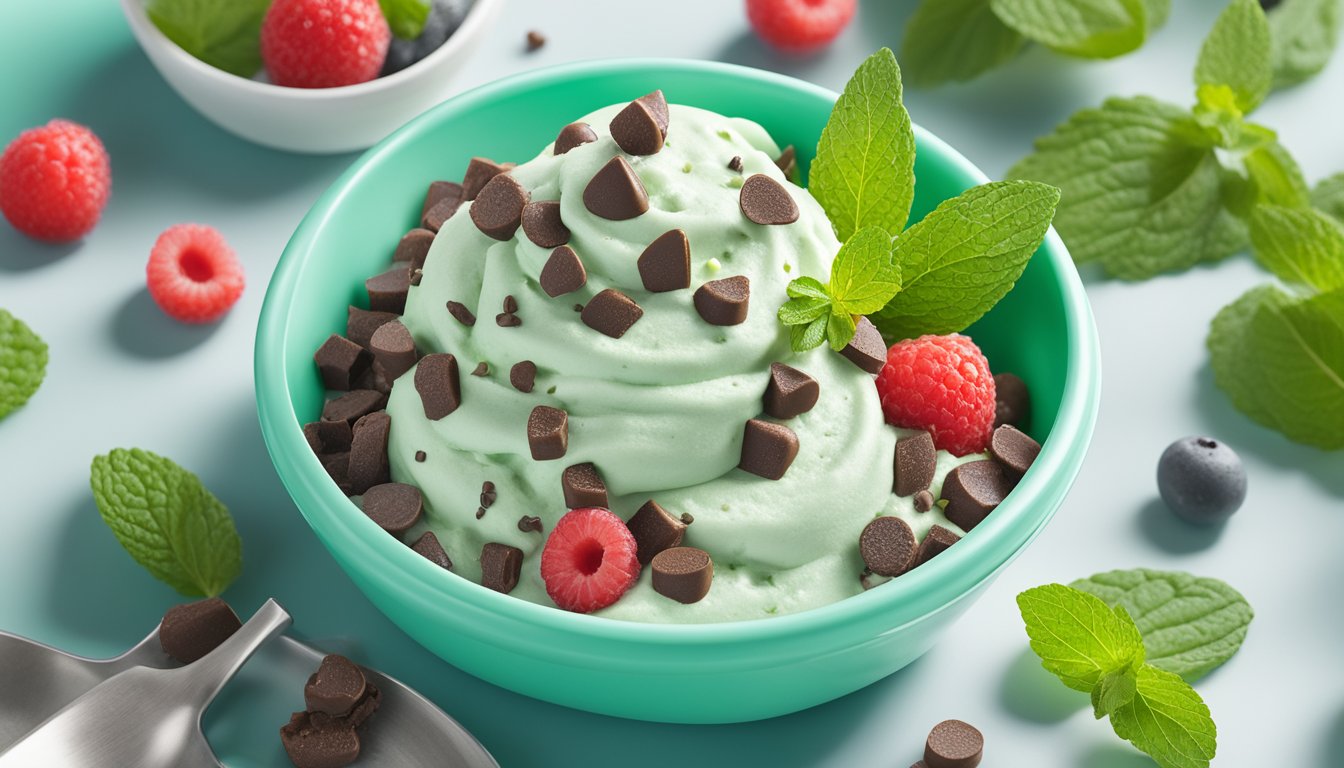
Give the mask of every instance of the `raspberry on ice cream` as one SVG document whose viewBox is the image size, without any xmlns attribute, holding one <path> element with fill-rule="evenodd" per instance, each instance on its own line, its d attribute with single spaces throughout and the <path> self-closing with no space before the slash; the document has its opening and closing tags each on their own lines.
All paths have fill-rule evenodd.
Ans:
<svg viewBox="0 0 1344 768">
<path fill-rule="evenodd" d="M 926 335 L 916 339 L 898 342 L 889 349 L 886 363 L 877 377 L 877 387 L 887 422 L 895 426 L 930 431 L 937 448 L 959 456 L 984 451 L 992 434 L 996 407 L 995 384 L 984 355 L 970 338 L 956 333 L 945 336 Z"/>
<path fill-rule="evenodd" d="M 267 11 L 261 30 L 261 51 L 268 75 L 273 83 L 283 86 L 306 88 L 337 87 L 365 82 L 378 77 L 387 55 L 391 33 L 377 0 L 276 0 Z"/>
<path fill-rule="evenodd" d="M 595 507 L 574 509 L 562 517 L 551 532 L 543 549 L 540 569 L 549 596 L 562 609 L 586 613 L 609 606 L 622 596 L 638 578 L 641 567 L 636 555 L 637 546 L 633 535 L 621 519 L 606 509 Z"/>
<path fill-rule="evenodd" d="M 110 193 L 111 173 L 108 155 L 98 137 L 88 128 L 69 121 L 56 119 L 43 126 L 23 131 L 0 156 L 0 210 L 15 228 L 33 238 L 54 242 L 72 241 L 83 237 L 97 224 Z"/>
</svg>

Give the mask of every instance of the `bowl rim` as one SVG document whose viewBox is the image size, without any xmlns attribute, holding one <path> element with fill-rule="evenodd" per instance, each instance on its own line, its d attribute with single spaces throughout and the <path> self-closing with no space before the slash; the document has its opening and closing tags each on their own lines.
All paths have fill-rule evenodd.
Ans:
<svg viewBox="0 0 1344 768">
<path fill-rule="evenodd" d="M 381 577 L 416 586 L 419 600 L 461 605 L 510 621 L 584 639 L 609 642 L 696 647 L 809 637 L 843 626 L 877 620 L 889 631 L 947 610 L 995 576 L 1036 538 L 1056 511 L 1079 469 L 1095 426 L 1100 395 L 1100 352 L 1098 335 L 1082 283 L 1064 244 L 1052 227 L 1036 255 L 1053 261 L 1063 311 L 1068 355 L 1063 393 L 1053 428 L 1033 466 L 1005 502 L 952 550 L 957 555 L 941 557 L 889 584 L 822 606 L 782 616 L 712 623 L 670 624 L 629 621 L 579 614 L 501 594 L 438 567 L 380 529 L 331 483 L 302 436 L 301 424 L 289 398 L 284 358 L 295 286 L 312 251 L 312 244 L 343 198 L 368 170 L 447 116 L 471 109 L 503 93 L 541 88 L 573 78 L 634 70 L 654 73 L 671 71 L 712 76 L 739 87 L 745 84 L 799 91 L 835 102 L 837 92 L 784 75 L 721 62 L 659 58 L 589 60 L 526 71 L 464 91 L 419 115 L 362 154 L 321 196 L 299 224 L 279 260 L 265 295 L 257 332 L 254 366 L 260 426 L 278 472 L 304 518 L 330 550 L 333 535 L 357 539 L 365 555 L 376 558 Z M 914 125 L 918 149 L 936 155 L 974 185 L 988 182 L 988 177 L 961 154 L 922 127 Z M 1059 495 L 1060 503 L 1036 504 L 1048 495 Z M 1060 476 L 1065 487 L 1051 489 Z M 1021 524 L 1026 533 L 1012 533 Z"/>
<path fill-rule="evenodd" d="M 323 88 L 302 88 L 278 85 L 242 77 L 210 65 L 187 52 L 164 34 L 149 18 L 146 5 L 149 0 L 121 0 L 122 9 L 138 41 L 144 46 L 153 45 L 163 51 L 177 67 L 190 70 L 227 88 L 232 88 L 269 98 L 282 98 L 308 102 L 320 102 L 357 98 L 400 86 L 436 70 L 435 64 L 454 57 L 477 36 L 484 33 L 487 23 L 500 0 L 474 0 L 459 26 L 445 42 L 424 58 L 397 72 L 352 85 Z"/>
</svg>

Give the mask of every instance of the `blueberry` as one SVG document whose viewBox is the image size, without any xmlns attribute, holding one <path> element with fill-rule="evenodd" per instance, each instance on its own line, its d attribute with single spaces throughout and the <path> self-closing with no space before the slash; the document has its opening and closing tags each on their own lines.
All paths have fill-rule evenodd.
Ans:
<svg viewBox="0 0 1344 768">
<path fill-rule="evenodd" d="M 1281 4 L 1281 0 L 1260 0 L 1260 4 L 1263 10 L 1267 12 L 1272 10 Z"/>
<path fill-rule="evenodd" d="M 391 41 L 381 75 L 385 76 L 405 68 L 421 60 L 440 47 L 460 26 L 467 9 L 466 0 L 433 0 L 431 8 L 421 35 L 413 40 L 405 40 L 394 36 Z"/>
<path fill-rule="evenodd" d="M 1209 437 L 1187 437 L 1169 445 L 1160 458 L 1157 471 L 1158 489 L 1163 500 L 1176 515 L 1190 522 L 1202 524 L 1222 523 L 1236 512 L 1245 499 L 1247 484 L 1246 474 L 1239 457 L 1231 448 Z"/>
</svg>

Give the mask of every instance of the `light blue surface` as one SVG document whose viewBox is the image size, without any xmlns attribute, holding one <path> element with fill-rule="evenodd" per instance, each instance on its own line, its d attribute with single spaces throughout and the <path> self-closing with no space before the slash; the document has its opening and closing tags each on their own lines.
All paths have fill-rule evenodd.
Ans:
<svg viewBox="0 0 1344 768">
<path fill-rule="evenodd" d="M 1096 439 L 1077 486 L 1041 538 L 1008 570 L 938 648 L 899 674 L 832 704 L 785 718 L 739 726 L 662 726 L 587 715 L 506 693 L 443 665 L 395 629 L 355 590 L 317 543 L 274 476 L 255 423 L 250 366 L 253 329 L 268 274 L 299 218 L 351 159 L 295 157 L 252 147 L 214 128 L 176 98 L 136 49 L 114 3 L 69 0 L 59 5 L 5 3 L 0 19 L 0 141 L 57 115 L 92 124 L 108 144 L 116 174 L 112 201 L 96 233 L 78 247 L 37 246 L 0 224 L 0 304 L 31 323 L 53 347 L 47 383 L 27 407 L 0 423 L 0 513 L 7 527 L 0 541 L 0 626 L 86 653 L 110 653 L 135 643 L 176 598 L 126 557 L 98 518 L 87 489 L 88 460 L 114 446 L 139 446 L 162 452 L 194 470 L 234 510 L 244 541 L 247 570 L 227 596 L 247 613 L 272 594 L 292 612 L 300 634 L 346 650 L 423 690 L 480 737 L 504 765 L 908 765 L 916 759 L 928 727 L 947 716 L 969 720 L 986 732 L 988 765 L 1131 768 L 1151 765 L 1090 718 L 1084 699 L 1062 691 L 1034 667 L 1012 599 L 1022 588 L 1117 567 L 1179 568 L 1226 579 L 1245 593 L 1258 612 L 1245 647 L 1232 662 L 1198 684 L 1220 726 L 1219 766 L 1283 765 L 1334 768 L 1344 763 L 1344 620 L 1338 607 L 1344 572 L 1337 550 L 1344 537 L 1344 457 L 1299 447 L 1247 421 L 1212 387 L 1202 341 L 1215 310 L 1267 277 L 1245 257 L 1137 285 L 1090 279 L 1089 291 L 1102 338 L 1106 383 Z M 661 8 L 656 33 L 622 37 L 632 13 L 622 0 L 571 3 L 513 0 L 459 83 L 464 88 L 525 68 L 600 55 L 716 58 L 785 72 L 838 90 L 859 61 L 879 44 L 896 44 L 912 1 L 866 0 L 858 21 L 831 50 L 811 60 L 780 59 L 750 37 L 738 2 L 689 0 Z M 1110 94 L 1148 93 L 1187 103 L 1197 46 L 1222 3 L 1186 0 L 1144 51 L 1113 63 L 1080 63 L 1033 51 L 974 84 L 906 94 L 914 119 L 956 147 L 992 176 L 1000 174 L 1059 119 Z M 250 284 L 241 302 L 221 325 L 202 329 L 181 327 L 160 315 L 143 290 L 143 267 L 153 240 L 168 225 L 193 220 L 218 226 L 243 258 Z M 1245 507 L 1220 534 L 1187 530 L 1162 509 L 1152 480 L 1158 455 L 1172 438 L 1208 432 L 1234 445 L 1246 459 L 1251 487 Z M 1255 117 L 1278 130 L 1312 180 L 1344 169 L 1344 145 L 1338 141 L 1344 73 L 1343 55 L 1317 80 L 1271 98 Z M 525 55 L 522 36 L 534 27 L 551 39 L 542 51 Z"/>
</svg>

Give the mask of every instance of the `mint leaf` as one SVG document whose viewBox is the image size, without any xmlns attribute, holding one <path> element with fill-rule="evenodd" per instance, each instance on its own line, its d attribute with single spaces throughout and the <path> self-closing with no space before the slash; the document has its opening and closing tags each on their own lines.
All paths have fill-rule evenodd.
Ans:
<svg viewBox="0 0 1344 768">
<path fill-rule="evenodd" d="M 1313 188 L 1310 194 L 1310 201 L 1313 206 L 1330 216 L 1338 223 L 1344 224 L 1344 173 L 1340 173 L 1322 180 Z"/>
<path fill-rule="evenodd" d="M 1197 88 L 1197 103 L 1194 110 L 1195 121 L 1202 128 L 1208 142 L 1215 146 L 1235 152 L 1247 152 L 1277 141 L 1277 135 L 1271 130 L 1257 124 L 1246 122 L 1236 94 L 1230 86 L 1204 84 Z"/>
<path fill-rule="evenodd" d="M 146 11 L 150 19 L 163 34 L 189 54 L 214 67 L 249 79 L 261 69 L 260 32 L 262 21 L 272 0 L 148 0 Z"/>
<path fill-rule="evenodd" d="M 1068 687 L 1090 693 L 1107 674 L 1144 661 L 1143 641 L 1134 623 L 1122 609 L 1114 610 L 1095 596 L 1056 583 L 1029 589 L 1018 595 L 1017 600 L 1034 652 L 1041 657 L 1044 668 L 1059 677 Z"/>
<path fill-rule="evenodd" d="M 0 307 L 0 420 L 22 406 L 36 393 L 44 379 L 48 360 L 48 348 L 44 341 L 23 322 Z"/>
<path fill-rule="evenodd" d="M 1195 72 L 1195 81 L 1198 86 L 1227 85 L 1236 95 L 1237 104 L 1242 113 L 1248 114 L 1258 106 L 1269 92 L 1272 80 L 1269 25 L 1257 0 L 1233 0 L 1220 15 L 1201 49 Z"/>
<path fill-rule="evenodd" d="M 793 298 L 812 298 L 830 300 L 830 296 L 825 285 L 815 278 L 803 276 L 791 281 L 786 289 L 787 295 Z"/>
<path fill-rule="evenodd" d="M 854 315 L 866 315 L 882 308 L 901 290 L 902 273 L 899 264 L 895 261 L 890 236 L 882 228 L 871 226 L 859 230 L 844 243 L 833 261 L 828 289 L 835 313 Z M 849 342 L 847 338 L 840 348 Z"/>
<path fill-rule="evenodd" d="M 1140 48 L 1148 32 L 1147 7 L 1144 0 L 990 0 L 993 11 L 1005 24 L 1029 39 L 1045 45 L 1058 52 L 1086 58 L 1111 58 Z"/>
<path fill-rule="evenodd" d="M 1281 88 L 1301 82 L 1320 72 L 1330 60 L 1337 43 L 1341 12 L 1339 0 L 1283 0 L 1272 12 L 1267 14 L 1271 40 L 1271 54 L 1274 88 Z"/>
<path fill-rule="evenodd" d="M 1280 143 L 1273 141 L 1248 152 L 1242 159 L 1247 175 L 1255 189 L 1257 202 L 1290 207 L 1304 207 L 1310 205 L 1310 192 L 1298 164 Z"/>
<path fill-rule="evenodd" d="M 1250 219 L 1250 231 L 1256 257 L 1267 268 L 1284 282 L 1321 291 L 1330 291 L 1344 286 L 1344 231 L 1326 215 L 1309 208 L 1299 209 L 1263 204 L 1254 210 Z"/>
<path fill-rule="evenodd" d="M 1011 181 L 981 185 L 945 202 L 897 238 L 893 255 L 900 268 L 902 290 L 871 319 L 888 339 L 912 338 L 926 333 L 943 334 L 962 330 L 981 317 L 1011 289 L 1045 236 L 1059 199 L 1059 190 L 1037 182 Z"/>
<path fill-rule="evenodd" d="M 807 325 L 795 325 L 790 327 L 791 337 L 791 347 L 794 352 L 799 353 L 813 349 L 825 342 L 829 320 L 833 315 L 828 313 L 819 317 Z"/>
<path fill-rule="evenodd" d="M 381 10 L 393 34 L 400 38 L 411 40 L 418 38 L 422 33 L 432 5 L 431 0 L 378 0 Z"/>
<path fill-rule="evenodd" d="M 1116 733 L 1150 756 L 1162 768 L 1207 768 L 1216 752 L 1216 727 L 1205 704 L 1197 692 L 1177 675 L 1148 665 L 1138 671 L 1134 698 L 1130 703 L 1111 712 L 1110 721 Z"/>
<path fill-rule="evenodd" d="M 1169 16 L 1171 8 L 1171 0 L 1147 0 L 1146 4 L 1148 25 L 1150 31 L 1158 28 L 1165 24 Z"/>
<path fill-rule="evenodd" d="M 913 85 L 928 86 L 950 81 L 969 80 L 1010 59 L 1021 50 L 1025 42 L 1023 36 L 1002 22 L 991 8 L 990 0 L 923 0 L 907 24 L 901 50 L 901 57 L 908 81 Z"/>
<path fill-rule="evenodd" d="M 1168 270 L 1185 269 L 1199 262 L 1220 259 L 1241 249 L 1246 240 L 1245 226 L 1224 209 L 1221 188 L 1223 171 L 1211 147 L 1192 140 L 1192 116 L 1188 111 L 1145 97 L 1107 100 L 1100 108 L 1079 111 L 1050 135 L 1037 140 L 1036 151 L 1008 171 L 1011 178 L 1038 180 L 1061 188 L 1061 199 L 1054 223 L 1078 263 L 1097 261 L 1113 276 L 1140 280 Z"/>
<path fill-rule="evenodd" d="M 842 243 L 864 227 L 877 226 L 893 236 L 904 228 L 913 199 L 915 146 L 909 115 L 902 104 L 901 71 L 890 48 L 882 48 L 861 64 L 838 99 L 823 130 L 809 174 L 809 189 L 825 211 Z"/>
<path fill-rule="evenodd" d="M 1092 692 L 1092 701 L 1095 719 L 1102 719 L 1121 707 L 1132 702 L 1137 690 L 1137 674 L 1142 665 L 1130 665 L 1104 675 Z"/>
<path fill-rule="evenodd" d="M 1121 606 L 1132 616 L 1143 638 L 1148 663 L 1192 681 L 1206 674 L 1227 661 L 1241 646 L 1254 615 L 1253 610 L 1242 595 L 1224 582 L 1210 578 L 1199 578 L 1187 573 L 1135 569 L 1110 571 L 1073 582 L 1070 586 L 1096 596 L 1112 607 Z"/>
<path fill-rule="evenodd" d="M 827 320 L 826 331 L 827 338 L 832 349 L 838 352 L 843 349 L 853 338 L 856 333 L 856 321 L 852 315 L 845 313 L 833 311 Z"/>
<path fill-rule="evenodd" d="M 140 449 L 116 449 L 104 456 L 94 457 L 89 481 L 101 516 L 131 556 L 157 578 L 186 596 L 217 596 L 236 578 L 241 569 L 241 544 L 228 510 L 201 484 L 197 477 L 168 459 Z"/>
<path fill-rule="evenodd" d="M 803 298 L 796 298 L 784 303 L 778 312 L 778 317 L 784 325 L 806 325 L 830 312 L 832 307 L 829 299 Z"/>
</svg>

